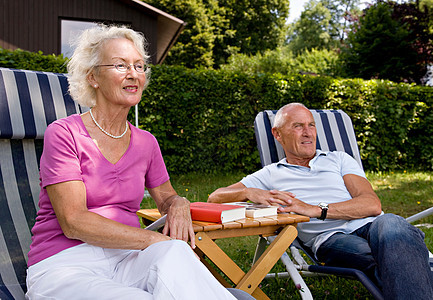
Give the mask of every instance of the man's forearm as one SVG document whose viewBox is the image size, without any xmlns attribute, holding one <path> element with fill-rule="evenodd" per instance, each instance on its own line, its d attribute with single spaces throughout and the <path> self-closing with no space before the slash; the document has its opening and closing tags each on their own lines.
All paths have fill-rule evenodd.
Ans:
<svg viewBox="0 0 433 300">
<path fill-rule="evenodd" d="M 373 195 L 369 195 L 367 194 L 353 198 L 344 202 L 330 204 L 327 214 L 327 218 L 332 219 L 339 219 L 350 220 L 364 218 L 374 216 L 378 216 L 382 212 L 381 207 L 380 200 Z"/>
<path fill-rule="evenodd" d="M 224 188 L 220 188 L 215 191 L 209 196 L 208 201 L 209 202 L 221 203 L 228 202 L 237 202 L 244 201 L 248 200 L 247 195 L 247 188 L 233 188 L 228 187 Z"/>
</svg>

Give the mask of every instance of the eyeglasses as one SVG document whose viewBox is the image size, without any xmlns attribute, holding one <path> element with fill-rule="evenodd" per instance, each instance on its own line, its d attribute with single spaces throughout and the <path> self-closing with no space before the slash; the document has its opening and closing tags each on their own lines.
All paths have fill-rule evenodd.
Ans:
<svg viewBox="0 0 433 300">
<path fill-rule="evenodd" d="M 98 67 L 115 67 L 117 70 L 118 71 L 122 73 L 125 73 L 131 69 L 131 66 L 133 66 L 136 72 L 140 73 L 144 73 L 148 68 L 149 67 L 141 63 L 134 64 L 118 63 L 116 64 L 97 65 L 95 66 Z"/>
</svg>

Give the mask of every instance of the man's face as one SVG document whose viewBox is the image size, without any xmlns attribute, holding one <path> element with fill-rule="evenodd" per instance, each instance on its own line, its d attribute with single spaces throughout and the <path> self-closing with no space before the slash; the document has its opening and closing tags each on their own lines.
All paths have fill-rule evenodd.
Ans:
<svg viewBox="0 0 433 300">
<path fill-rule="evenodd" d="M 303 107 L 290 107 L 286 109 L 283 116 L 285 121 L 280 128 L 274 128 L 273 131 L 275 137 L 280 143 L 285 151 L 288 163 L 299 160 L 310 159 L 315 156 L 316 146 L 316 128 L 314 119 L 310 111 Z"/>
</svg>

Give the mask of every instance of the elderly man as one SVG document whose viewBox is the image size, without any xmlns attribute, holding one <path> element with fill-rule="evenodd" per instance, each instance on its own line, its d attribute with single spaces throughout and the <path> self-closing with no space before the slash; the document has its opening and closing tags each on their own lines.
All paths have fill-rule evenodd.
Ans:
<svg viewBox="0 0 433 300">
<path fill-rule="evenodd" d="M 286 157 L 277 163 L 271 164 L 230 186 L 218 189 L 210 195 L 208 202 L 221 202 L 250 201 L 264 204 L 279 205 L 279 212 L 291 212 L 311 217 L 310 222 L 298 225 L 299 237 L 306 246 L 310 248 L 318 260 L 328 265 L 356 268 L 362 270 L 380 286 L 386 299 L 433 299 L 433 276 L 428 264 L 428 251 L 424 242 L 424 234 L 401 217 L 391 214 L 383 214 L 380 201 L 372 188 L 363 171 L 354 159 L 344 152 L 326 152 L 316 149 L 316 131 L 314 118 L 309 110 L 301 103 L 289 103 L 277 112 L 272 133 L 284 149 Z"/>
</svg>

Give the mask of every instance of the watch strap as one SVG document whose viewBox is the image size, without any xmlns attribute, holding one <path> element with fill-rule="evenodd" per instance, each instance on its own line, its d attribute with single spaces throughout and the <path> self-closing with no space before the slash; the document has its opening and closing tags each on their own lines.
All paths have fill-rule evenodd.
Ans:
<svg viewBox="0 0 433 300">
<path fill-rule="evenodd" d="M 318 206 L 322 209 L 321 216 L 317 219 L 321 220 L 325 220 L 327 216 L 328 206 L 326 205 L 323 206 L 321 205 Z"/>
</svg>

